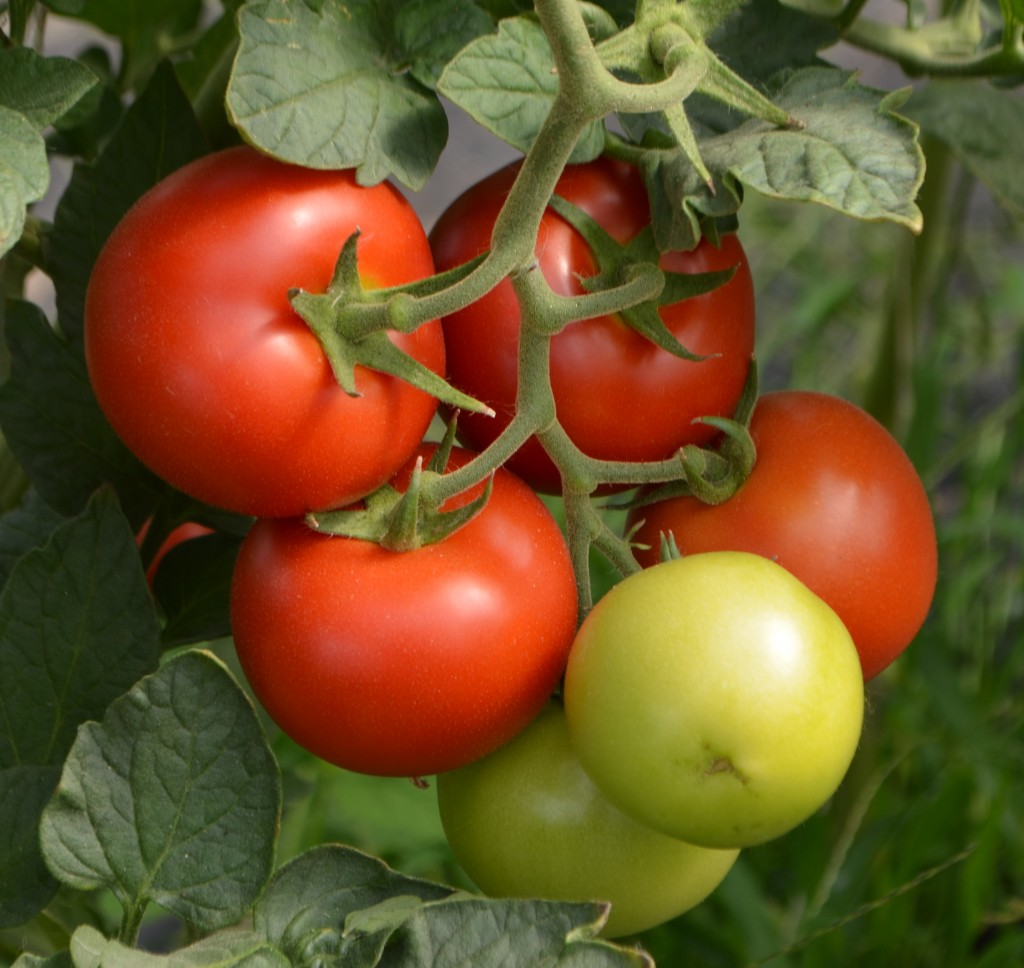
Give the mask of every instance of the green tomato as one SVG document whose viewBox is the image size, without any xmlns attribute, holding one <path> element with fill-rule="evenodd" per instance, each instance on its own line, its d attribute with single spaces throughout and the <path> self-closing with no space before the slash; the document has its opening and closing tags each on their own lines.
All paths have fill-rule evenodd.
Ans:
<svg viewBox="0 0 1024 968">
<path fill-rule="evenodd" d="M 636 933 L 675 917 L 699 903 L 717 887 L 735 861 L 739 851 L 699 848 L 662 834 L 631 819 L 607 802 L 582 769 L 570 745 L 562 705 L 552 700 L 531 725 L 510 742 L 482 760 L 437 777 L 437 792 L 442 824 L 454 854 L 472 880 L 488 895 L 503 897 L 535 897 L 565 901 L 610 900 L 610 917 L 602 933 L 611 938 Z"/>
<path fill-rule="evenodd" d="M 570 655 L 563 693 L 570 738 L 583 766 L 604 794 L 624 812 L 672 836 L 708 847 L 746 847 L 783 835 L 821 807 L 837 789 L 854 755 L 862 727 L 864 687 L 857 651 L 847 630 L 832 609 L 777 563 L 746 552 L 716 552 L 692 555 L 660 564 L 620 582 L 596 605 L 581 626 Z"/>
</svg>

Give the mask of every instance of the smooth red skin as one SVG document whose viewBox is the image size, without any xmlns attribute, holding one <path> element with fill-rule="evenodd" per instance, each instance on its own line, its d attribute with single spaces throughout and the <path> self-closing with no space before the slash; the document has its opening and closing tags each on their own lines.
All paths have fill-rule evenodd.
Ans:
<svg viewBox="0 0 1024 968">
<path fill-rule="evenodd" d="M 351 172 L 316 171 L 279 163 L 245 146 L 214 153 L 175 172 L 143 197 L 116 228 L 100 254 L 86 294 L 85 349 L 90 378 L 103 411 L 128 447 L 153 471 L 179 489 L 207 503 L 241 513 L 263 516 L 287 516 L 350 503 L 386 481 L 415 451 L 436 409 L 435 399 L 397 379 L 360 368 L 356 375 L 360 397 L 351 398 L 338 386 L 318 340 L 288 304 L 292 286 L 316 293 L 325 291 L 343 242 L 359 228 L 359 268 L 368 285 L 388 286 L 430 275 L 434 268 L 425 234 L 409 203 L 391 186 L 358 187 Z M 444 368 L 443 335 L 436 321 L 393 341 L 439 374 Z"/>
<path fill-rule="evenodd" d="M 405 553 L 389 552 L 370 542 L 315 533 L 298 520 L 259 520 L 244 542 L 235 567 L 231 597 L 232 624 L 239 661 L 256 696 L 281 729 L 316 756 L 347 769 L 376 775 L 426 776 L 463 766 L 495 749 L 527 725 L 547 701 L 563 673 L 577 625 L 577 601 L 573 571 L 562 534 L 540 499 L 508 471 L 498 470 L 489 502 L 479 515 L 444 541 Z M 456 450 L 452 468 L 466 458 Z"/>
<path fill-rule="evenodd" d="M 694 353 L 718 356 L 700 363 L 679 360 L 630 329 L 617 317 L 608 316 L 572 324 L 551 340 L 551 381 L 559 420 L 575 444 L 590 457 L 634 462 L 667 458 L 682 445 L 709 441 L 715 429 L 691 421 L 704 415 L 730 416 L 744 386 L 754 348 L 754 290 L 746 257 L 736 235 L 726 235 L 719 250 L 704 239 L 693 251 L 668 253 L 659 260 L 664 269 L 695 273 L 737 267 L 736 275 L 720 290 L 661 309 L 662 319 L 680 342 Z M 467 413 L 459 416 L 460 439 L 473 449 L 484 449 L 510 421 L 514 412 L 520 313 L 511 284 L 506 280 L 472 306 L 443 320 L 448 357 L 448 377 L 451 383 L 496 408 L 495 420 Z M 589 164 L 566 167 L 555 192 L 587 212 L 621 243 L 633 237 L 650 223 L 649 206 L 642 178 L 634 167 L 603 157 Z M 489 248 L 491 230 L 519 167 L 513 164 L 473 186 L 449 207 L 429 235 L 438 270 L 449 269 Z M 585 292 L 577 277 L 596 274 L 595 259 L 579 234 L 550 209 L 542 218 L 536 251 L 542 271 L 554 291 L 565 296 Z M 509 467 L 539 491 L 558 494 L 562 487 L 556 468 L 534 437 L 510 460 Z"/>
<path fill-rule="evenodd" d="M 627 528 L 644 520 L 633 540 L 650 546 L 634 552 L 645 568 L 660 560 L 660 534 L 672 532 L 683 555 L 719 550 L 749 551 L 776 560 L 834 609 L 846 626 L 858 650 L 865 679 L 872 679 L 904 651 L 922 626 L 933 598 L 937 575 L 937 546 L 933 519 L 926 492 L 909 458 L 888 431 L 866 412 L 839 397 L 804 391 L 781 391 L 761 396 L 750 424 L 758 455 L 752 474 L 734 496 L 719 506 L 708 506 L 693 498 L 679 498 L 635 509 L 628 515 Z"/>
</svg>

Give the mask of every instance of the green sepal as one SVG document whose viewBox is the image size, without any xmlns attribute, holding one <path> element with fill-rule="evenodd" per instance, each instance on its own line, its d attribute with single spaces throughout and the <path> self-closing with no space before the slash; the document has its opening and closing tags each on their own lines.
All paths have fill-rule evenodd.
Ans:
<svg viewBox="0 0 1024 968">
<path fill-rule="evenodd" d="M 383 298 L 379 290 L 364 291 L 358 270 L 357 257 L 358 230 L 343 243 L 327 292 L 320 295 L 296 288 L 289 292 L 289 300 L 296 313 L 303 319 L 320 341 L 339 386 L 350 396 L 360 396 L 356 383 L 355 368 L 359 365 L 396 377 L 453 407 L 494 416 L 494 411 L 485 404 L 451 386 L 447 381 L 395 345 L 384 328 L 390 321 L 390 315 L 384 316 L 381 327 L 367 330 L 359 325 L 362 321 L 361 307 L 377 306 Z M 383 296 L 400 301 L 400 293 L 418 295 L 414 287 L 394 287 L 384 292 Z M 429 286 L 420 288 L 432 291 Z"/>
<path fill-rule="evenodd" d="M 660 254 L 654 241 L 653 232 L 649 226 L 625 244 L 619 243 L 600 224 L 581 209 L 559 196 L 553 196 L 549 204 L 552 209 L 578 231 L 593 253 L 601 270 L 597 275 L 580 279 L 581 283 L 588 292 L 602 291 L 622 285 L 635 265 L 646 263 L 657 265 Z M 734 276 L 735 268 L 704 273 L 682 273 L 662 271 L 665 283 L 658 297 L 620 311 L 619 315 L 628 326 L 662 349 L 684 360 L 698 362 L 708 358 L 691 352 L 678 341 L 665 325 L 658 312 L 658 306 L 669 305 L 713 291 L 728 282 Z"/>
<path fill-rule="evenodd" d="M 664 562 L 678 559 L 683 557 L 682 553 L 679 548 L 674 533 L 670 532 L 662 532 L 660 546 L 660 560 Z"/>
</svg>

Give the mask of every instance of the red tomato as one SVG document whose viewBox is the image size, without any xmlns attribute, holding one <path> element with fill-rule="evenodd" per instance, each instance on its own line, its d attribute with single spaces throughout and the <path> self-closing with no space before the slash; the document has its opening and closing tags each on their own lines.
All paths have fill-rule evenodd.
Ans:
<svg viewBox="0 0 1024 968">
<path fill-rule="evenodd" d="M 892 436 L 865 411 L 837 397 L 799 390 L 765 394 L 757 403 L 750 428 L 759 456 L 750 476 L 733 497 L 717 507 L 686 497 L 637 508 L 628 515 L 627 528 L 643 520 L 634 540 L 650 546 L 635 555 L 645 567 L 659 561 L 660 534 L 672 532 L 683 555 L 720 550 L 748 551 L 776 560 L 833 608 L 846 625 L 858 649 L 865 680 L 877 675 L 904 650 L 922 626 L 933 597 L 937 574 L 936 534 L 927 496 L 913 465 Z"/>
<path fill-rule="evenodd" d="M 367 287 L 404 283 L 433 273 L 426 235 L 408 203 L 392 186 L 359 187 L 350 171 L 316 171 L 277 162 L 246 146 L 215 153 L 178 170 L 144 196 L 117 226 L 98 258 L 86 296 L 85 348 L 90 377 L 102 409 L 127 446 L 158 475 L 199 500 L 244 514 L 281 517 L 350 503 L 385 482 L 414 453 L 437 406 L 432 397 L 395 378 L 363 369 L 356 374 L 360 397 L 350 398 L 337 384 L 320 343 L 287 301 L 290 288 L 325 291 L 343 242 L 359 228 L 359 269 Z M 443 334 L 434 321 L 393 341 L 436 372 L 444 369 Z"/>
<path fill-rule="evenodd" d="M 379 775 L 424 776 L 458 767 L 489 753 L 524 728 L 544 705 L 564 671 L 576 627 L 577 601 L 572 567 L 561 532 L 539 498 L 508 471 L 499 470 L 487 506 L 465 526 L 442 541 L 405 553 L 390 552 L 371 542 L 316 533 L 299 520 L 258 520 L 243 544 L 234 573 L 231 601 L 232 624 L 239 660 L 255 694 L 282 731 L 319 757 L 350 770 Z M 466 453 L 455 451 L 452 467 L 466 460 Z"/>
<path fill-rule="evenodd" d="M 663 254 L 660 265 L 667 270 L 696 273 L 737 267 L 735 277 L 714 292 L 661 309 L 662 320 L 681 343 L 695 353 L 715 357 L 698 363 L 684 361 L 655 346 L 612 315 L 572 324 L 552 339 L 550 352 L 552 385 L 558 418 L 576 445 L 591 457 L 625 461 L 664 459 L 684 444 L 707 442 L 715 430 L 692 421 L 699 416 L 731 416 L 746 379 L 754 345 L 754 291 L 746 256 L 736 235 L 727 235 L 719 249 L 704 240 L 692 251 Z M 454 385 L 494 407 L 497 419 L 460 414 L 460 439 L 475 450 L 484 449 L 510 421 L 514 411 L 520 314 L 511 284 L 507 280 L 470 307 L 443 320 L 448 358 L 448 378 Z M 555 192 L 588 213 L 621 243 L 631 239 L 651 222 L 643 179 L 634 167 L 602 157 L 594 162 L 566 168 Z M 518 169 L 513 164 L 473 186 L 450 206 L 431 232 L 431 244 L 439 271 L 451 268 L 488 249 L 493 225 Z M 584 293 L 579 277 L 597 273 L 595 258 L 578 232 L 549 208 L 542 219 L 536 251 L 542 271 L 554 291 L 564 295 Z M 510 468 L 538 490 L 555 494 L 562 488 L 556 468 L 534 438 L 511 459 Z"/>
</svg>

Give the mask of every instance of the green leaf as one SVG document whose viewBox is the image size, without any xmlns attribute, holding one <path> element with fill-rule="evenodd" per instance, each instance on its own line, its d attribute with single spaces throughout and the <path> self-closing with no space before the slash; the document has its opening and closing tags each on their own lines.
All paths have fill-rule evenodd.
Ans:
<svg viewBox="0 0 1024 968">
<path fill-rule="evenodd" d="M 1020 175 L 1021 150 L 1024 145 L 1024 102 L 1012 92 L 995 88 L 983 82 L 957 81 L 935 81 L 916 90 L 901 111 L 920 124 L 923 130 L 947 144 L 967 169 L 987 187 L 997 202 L 1017 218 L 1024 217 L 1024 187 Z"/>
<path fill-rule="evenodd" d="M 111 888 L 129 915 L 138 918 L 150 900 L 194 926 L 207 931 L 235 923 L 251 906 L 269 877 L 282 795 L 277 767 L 251 703 L 224 666 L 209 653 L 189 651 L 173 659 L 110 705 L 102 722 L 83 725 L 67 759 L 58 789 L 43 815 L 41 838 L 45 860 L 60 881 L 81 889 Z"/>
<path fill-rule="evenodd" d="M 533 143 L 555 100 L 559 83 L 550 46 L 540 24 L 530 17 L 522 16 L 501 21 L 498 32 L 478 39 L 467 46 L 451 61 L 438 82 L 438 90 L 488 130 L 517 149 L 525 153 Z M 604 146 L 604 126 L 597 120 L 589 125 L 577 144 L 570 159 L 574 163 L 581 163 L 599 156 Z"/>
<path fill-rule="evenodd" d="M 37 829 L 42 811 L 57 784 L 60 771 L 58 767 L 17 766 L 0 770 L 0 928 L 17 926 L 29 920 L 45 907 L 57 890 L 58 884 L 45 866 L 37 838 L 27 834 Z"/>
<path fill-rule="evenodd" d="M 0 49 L 0 104 L 24 115 L 38 130 L 59 120 L 99 82 L 96 76 L 80 62 L 64 57 L 44 57 L 29 48 Z"/>
<path fill-rule="evenodd" d="M 21 113 L 0 104 L 0 258 L 12 248 L 20 238 L 24 225 L 27 207 L 44 196 L 49 183 L 49 170 L 43 138 L 33 123 Z"/>
<path fill-rule="evenodd" d="M 59 523 L 45 541 L 41 532 L 54 520 L 54 514 L 35 498 L 4 518 L 0 529 L 8 576 L 0 597 L 0 927 L 23 923 L 45 907 L 58 885 L 46 867 L 35 835 L 43 809 L 56 787 L 63 761 L 81 721 L 100 717 L 110 702 L 156 666 L 158 658 L 156 621 L 131 531 L 111 494 L 103 493 L 76 519 Z"/>
<path fill-rule="evenodd" d="M 607 916 L 604 904 L 576 904 L 538 900 L 493 900 L 464 896 L 456 897 L 422 906 L 400 925 L 390 940 L 379 963 L 382 968 L 397 968 L 414 965 L 429 965 L 433 968 L 454 968 L 471 964 L 474 968 L 531 968 L 536 965 L 624 968 L 651 965 L 650 959 L 639 950 L 622 948 L 594 939 Z"/>
<path fill-rule="evenodd" d="M 206 146 L 191 109 L 169 64 L 164 63 L 155 73 L 147 87 L 129 109 L 95 166 L 77 164 L 56 212 L 54 227 L 49 240 L 49 267 L 56 287 L 58 316 L 62 330 L 72 343 L 80 341 L 86 286 L 97 255 L 116 224 L 138 198 L 168 174 L 206 152 Z"/>
<path fill-rule="evenodd" d="M 394 33 L 401 0 L 325 0 L 314 9 L 308 3 L 283 0 L 251 0 L 241 9 L 239 22 L 241 42 L 227 90 L 228 114 L 248 142 L 283 160 L 316 168 L 355 168 L 360 184 L 375 184 L 392 175 L 412 190 L 421 187 L 434 169 L 447 138 L 447 119 L 438 98 L 408 71 Z"/>
<path fill-rule="evenodd" d="M 378 859 L 351 848 L 333 844 L 311 848 L 278 870 L 255 908 L 255 928 L 262 936 L 285 952 L 293 965 L 308 965 L 319 959 L 332 960 L 349 967 L 376 964 L 376 957 L 390 933 L 418 903 L 448 897 L 452 890 L 435 883 L 399 874 Z M 404 899 L 397 910 L 391 908 L 392 917 L 356 918 L 354 931 L 345 931 L 348 917 L 399 897 Z"/>
<path fill-rule="evenodd" d="M 138 678 L 154 668 L 158 659 L 157 623 L 131 531 L 111 492 L 100 492 L 80 516 L 60 525 L 46 544 L 25 554 L 15 565 L 0 596 L 0 768 L 22 765 L 60 765 L 72 744 L 79 723 L 100 716 L 112 700 L 127 690 Z"/>
<path fill-rule="evenodd" d="M 27 552 L 44 544 L 56 528 L 64 521 L 64 516 L 53 510 L 34 490 L 29 490 L 24 496 L 20 505 L 0 517 L 0 589 L 4 584 L 18 560 Z"/>
<path fill-rule="evenodd" d="M 81 346 L 71 346 L 51 327 L 37 305 L 18 301 L 7 304 L 6 335 L 12 358 L 11 375 L 0 388 L 0 423 L 9 446 L 44 500 L 61 513 L 72 515 L 80 511 L 96 488 L 108 482 L 114 485 L 131 520 L 140 522 L 164 486 L 127 451 L 104 417 L 90 386 Z"/>
<path fill-rule="evenodd" d="M 413 0 L 401 4 L 395 15 L 394 32 L 413 77 L 427 88 L 436 89 L 438 79 L 448 62 L 468 43 L 494 29 L 494 24 L 490 16 L 471 0 Z"/>
<path fill-rule="evenodd" d="M 13 964 L 11 968 L 75 968 L 69 950 L 64 950 L 47 957 L 39 956 L 27 952 L 20 955 Z"/>
<path fill-rule="evenodd" d="M 71 952 L 76 968 L 236 968 L 288 968 L 289 963 L 281 953 L 244 928 L 229 929 L 217 932 L 193 944 L 164 955 L 151 953 L 108 939 L 97 929 L 89 925 L 83 925 L 76 930 L 71 939 Z"/>
<path fill-rule="evenodd" d="M 888 220 L 919 230 L 922 217 L 914 201 L 924 176 L 924 157 L 917 140 L 917 127 L 892 111 L 892 96 L 857 84 L 852 74 L 836 69 L 811 67 L 794 72 L 785 78 L 773 100 L 804 125 L 799 129 L 779 129 L 753 118 L 730 131 L 700 141 L 701 153 L 716 182 L 716 193 L 711 195 L 679 151 L 649 151 L 642 164 L 651 199 L 656 239 L 660 249 L 690 248 L 700 236 L 700 216 L 723 217 L 737 212 L 746 186 L 770 197 L 815 202 L 862 220 Z"/>
<path fill-rule="evenodd" d="M 166 617 L 166 621 L 161 638 L 165 648 L 217 639 L 230 634 L 229 595 L 234 563 L 241 543 L 238 537 L 216 533 L 186 541 L 172 548 L 162 560 L 155 576 L 153 591 Z"/>
</svg>

